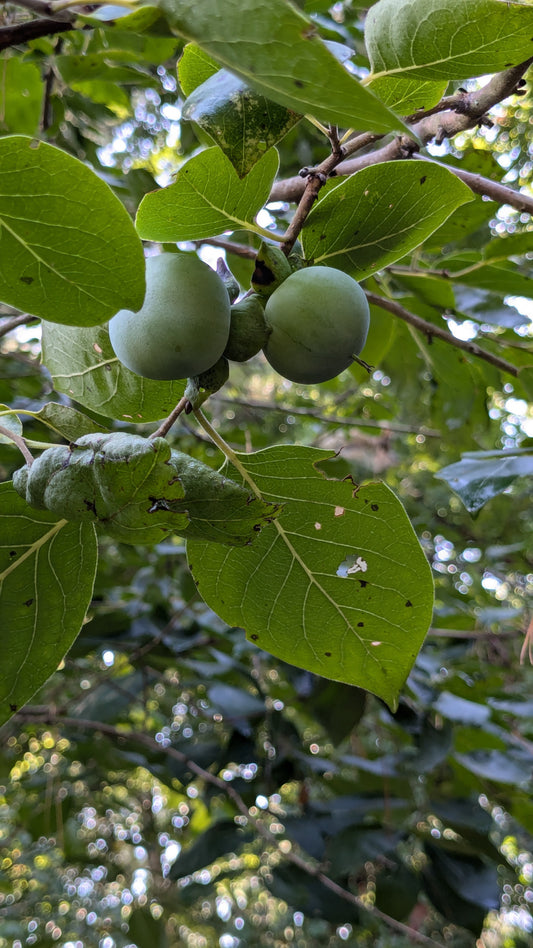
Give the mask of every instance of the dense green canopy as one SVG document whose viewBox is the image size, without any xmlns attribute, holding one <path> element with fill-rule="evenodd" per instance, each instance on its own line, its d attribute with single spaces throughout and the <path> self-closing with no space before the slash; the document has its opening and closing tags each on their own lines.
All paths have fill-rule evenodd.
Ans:
<svg viewBox="0 0 533 948">
<path fill-rule="evenodd" d="M 0 948 L 130 948 L 308 946 L 525 948 L 533 934 L 533 611 L 531 476 L 533 472 L 533 172 L 531 80 L 533 4 L 491 0 L 380 0 L 373 2 L 165 0 L 108 6 L 17 0 L 3 7 L 0 101 L 0 676 Z M 232 306 L 232 338 L 216 364 L 192 379 L 143 378 L 121 364 L 109 340 L 108 321 L 120 309 L 138 313 L 146 297 L 145 258 L 164 252 L 197 254 L 215 269 Z M 370 330 L 363 352 L 342 374 L 319 384 L 291 382 L 274 371 L 261 351 L 270 330 L 262 309 L 293 272 L 309 266 L 344 272 L 360 284 L 370 307 Z M 204 311 L 197 344 L 207 341 L 209 314 Z M 153 332 L 155 356 L 170 343 Z"/>
</svg>

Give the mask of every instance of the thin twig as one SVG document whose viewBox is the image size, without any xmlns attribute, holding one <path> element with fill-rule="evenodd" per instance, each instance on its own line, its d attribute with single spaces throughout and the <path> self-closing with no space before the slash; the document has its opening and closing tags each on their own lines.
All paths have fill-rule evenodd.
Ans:
<svg viewBox="0 0 533 948">
<path fill-rule="evenodd" d="M 10 26 L 0 27 L 0 51 L 5 49 L 43 37 L 73 30 L 75 28 L 73 24 L 73 17 L 60 19 L 44 18 L 31 20 Z"/>
<path fill-rule="evenodd" d="M 367 299 L 371 303 L 390 312 L 431 338 L 436 337 L 459 349 L 464 351 L 493 365 L 502 371 L 517 378 L 519 370 L 517 366 L 483 349 L 475 343 L 467 340 L 459 339 L 451 333 L 425 320 L 409 311 L 396 301 L 381 297 L 371 292 L 366 292 Z"/>
<path fill-rule="evenodd" d="M 317 412 L 303 407 L 296 407 L 280 404 L 220 396 L 213 396 L 212 401 L 242 406 L 251 410 L 270 411 L 313 418 L 315 420 L 329 424 L 349 427 L 376 428 L 385 432 L 392 431 L 403 433 L 423 434 L 427 437 L 441 437 L 441 432 L 437 430 L 390 421 L 382 420 L 369 420 L 340 417 Z"/>
<path fill-rule="evenodd" d="M 472 173 L 456 167 L 452 167 L 431 157 L 414 154 L 413 158 L 445 167 L 466 184 L 473 192 L 490 198 L 499 204 L 507 204 L 522 212 L 533 214 L 533 197 L 513 189 L 496 181 L 491 180 L 481 175 Z"/>
<path fill-rule="evenodd" d="M 165 437 L 179 416 L 186 410 L 188 403 L 188 399 L 184 395 L 170 414 L 161 424 L 157 430 L 150 435 L 151 440 L 157 437 Z"/>
<path fill-rule="evenodd" d="M 34 461 L 33 455 L 32 455 L 27 446 L 23 437 L 10 430 L 10 429 L 0 424 L 0 434 L 6 437 L 17 446 L 24 457 L 28 466 L 32 465 Z"/>
<path fill-rule="evenodd" d="M 6 335 L 19 326 L 29 324 L 37 321 L 37 318 L 28 314 L 22 314 L 8 319 L 4 322 L 0 324 L 0 338 Z"/>
<path fill-rule="evenodd" d="M 243 258 L 251 260 L 255 260 L 257 256 L 257 249 L 249 246 L 233 242 L 223 238 L 214 237 L 195 241 L 196 248 L 207 245 L 222 249 Z"/>
<path fill-rule="evenodd" d="M 171 746 L 163 746 L 148 735 L 141 732 L 125 732 L 103 722 L 88 719 L 64 717 L 53 713 L 35 714 L 29 709 L 18 714 L 18 719 L 27 723 L 42 724 L 99 732 L 118 742 L 129 741 L 165 755 L 177 761 L 206 783 L 215 787 L 231 800 L 238 811 L 261 837 L 277 851 L 282 857 L 312 877 L 317 879 L 327 888 L 349 903 L 373 916 L 395 931 L 428 948 L 443 948 L 439 943 L 391 917 L 341 886 L 321 871 L 320 867 L 307 861 L 292 849 L 286 851 L 280 847 L 280 840 L 259 818 L 252 814 L 241 796 L 230 783 L 202 767 L 182 752 Z"/>
</svg>

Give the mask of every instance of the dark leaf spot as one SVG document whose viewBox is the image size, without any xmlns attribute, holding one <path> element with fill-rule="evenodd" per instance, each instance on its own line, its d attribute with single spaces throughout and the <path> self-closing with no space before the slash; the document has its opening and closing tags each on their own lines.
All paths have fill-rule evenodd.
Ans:
<svg viewBox="0 0 533 948">
<path fill-rule="evenodd" d="M 252 634 L 250 637 L 252 641 L 257 641 L 258 639 L 258 635 L 256 634 Z"/>
<path fill-rule="evenodd" d="M 362 621 L 357 623 L 357 626 L 361 628 L 362 627 L 364 627 L 364 621 L 363 623 Z"/>
<path fill-rule="evenodd" d="M 331 657 L 332 652 L 326 652 L 324 653 L 326 657 Z"/>
<path fill-rule="evenodd" d="M 14 713 L 18 710 L 18 705 L 16 704 L 10 704 L 9 707 L 11 712 Z"/>
<path fill-rule="evenodd" d="M 9 552 L 9 556 L 12 557 L 16 556 L 17 555 L 16 551 L 13 550 Z"/>
<path fill-rule="evenodd" d="M 421 185 L 424 184 L 427 179 L 427 176 L 423 175 L 425 176 L 421 177 L 420 182 Z"/>
<path fill-rule="evenodd" d="M 362 588 L 366 588 L 367 584 L 367 582 L 361 579 L 359 581 L 361 589 Z"/>
<path fill-rule="evenodd" d="M 29 607 L 33 604 L 34 600 L 35 599 L 31 598 L 27 600 L 22 604 L 24 605 L 28 607 Z"/>
<path fill-rule="evenodd" d="M 304 83 L 300 80 L 296 79 L 294 81 L 294 86 L 295 84 L 296 88 L 302 88 L 304 87 Z"/>
<path fill-rule="evenodd" d="M 20 277 L 20 281 L 27 285 L 31 285 L 34 281 L 34 278 L 30 277 Z"/>
<path fill-rule="evenodd" d="M 405 607 L 412 607 L 413 604 L 412 603 L 410 600 L 407 600 L 405 604 Z"/>
<path fill-rule="evenodd" d="M 379 509 L 379 508 L 378 504 L 374 503 L 370 505 L 372 506 L 371 507 L 372 511 L 378 511 Z"/>
</svg>

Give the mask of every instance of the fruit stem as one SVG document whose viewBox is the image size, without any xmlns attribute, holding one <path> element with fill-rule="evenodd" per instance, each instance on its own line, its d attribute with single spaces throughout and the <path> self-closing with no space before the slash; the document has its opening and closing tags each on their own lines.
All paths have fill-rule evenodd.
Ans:
<svg viewBox="0 0 533 948">
<path fill-rule="evenodd" d="M 29 468 L 33 464 L 34 458 L 26 444 L 24 438 L 0 424 L 0 434 L 6 437 L 18 447 L 25 459 Z"/>
<path fill-rule="evenodd" d="M 237 455 L 217 431 L 213 427 L 209 421 L 200 409 L 197 409 L 193 412 L 199 424 L 224 455 L 229 462 L 235 467 L 243 479 L 251 488 L 256 497 L 262 499 L 261 495 L 255 483 L 241 463 Z"/>
<path fill-rule="evenodd" d="M 375 367 L 371 365 L 354 354 L 351 355 L 352 360 L 366 369 L 369 374 L 373 371 Z"/>
<path fill-rule="evenodd" d="M 150 435 L 150 439 L 154 439 L 157 437 L 165 437 L 170 429 L 182 412 L 186 410 L 189 402 L 187 397 L 183 396 L 170 414 L 161 424 L 157 430 Z"/>
</svg>

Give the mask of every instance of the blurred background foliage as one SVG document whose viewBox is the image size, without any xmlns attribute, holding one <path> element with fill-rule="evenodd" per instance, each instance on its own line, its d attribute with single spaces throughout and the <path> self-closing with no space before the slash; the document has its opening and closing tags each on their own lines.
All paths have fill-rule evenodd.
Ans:
<svg viewBox="0 0 533 948">
<path fill-rule="evenodd" d="M 467 452 L 528 449 L 533 441 L 533 416 L 525 383 L 376 309 L 365 358 L 377 367 L 370 378 L 359 366 L 320 386 L 296 386 L 277 377 L 260 357 L 233 367 L 229 383 L 209 401 L 211 416 L 230 444 L 244 451 L 292 441 L 329 448 L 328 475 L 385 480 L 403 501 L 435 572 L 436 604 L 432 628 L 395 714 L 370 694 L 286 666 L 245 641 L 243 630 L 226 627 L 198 598 L 180 546 L 170 542 L 141 551 L 104 540 L 94 598 L 86 624 L 60 670 L 2 733 L 0 756 L 0 947 L 125 948 L 352 945 L 400 948 L 415 943 L 416 931 L 452 948 L 527 948 L 533 936 L 533 729 L 531 496 L 527 478 L 513 478 L 501 488 L 489 473 L 490 500 L 472 513 L 437 473 Z M 2 54 L 14 89 L 25 89 L 24 109 L 5 106 L 1 134 L 37 134 L 91 164 L 133 214 L 143 194 L 163 183 L 202 145 L 190 123 L 180 122 L 183 101 L 174 67 L 182 46 L 156 11 L 142 23 L 140 10 L 111 28 L 91 12 L 86 28 L 33 40 Z M 471 265 L 495 237 L 530 232 L 530 216 L 478 198 L 451 218 L 415 255 L 366 282 L 369 290 L 385 289 L 422 318 L 438 324 L 444 311 L 452 330 L 519 365 L 530 362 L 532 304 L 524 290 L 531 277 L 531 252 L 488 271 Z M 524 96 L 495 108 L 493 125 L 429 150 L 443 160 L 532 193 L 531 99 Z M 39 362 L 39 330 L 35 322 L 9 333 L 12 311 L 0 312 L 0 402 L 35 411 L 51 396 L 50 378 Z M 362 27 L 365 4 L 312 1 L 304 5 L 328 38 L 354 47 L 356 67 L 366 69 Z M 324 138 L 311 124 L 300 122 L 279 144 L 282 178 L 325 158 Z M 213 448 L 182 415 L 171 435 L 182 450 L 214 464 Z M 227 261 L 245 289 L 249 285 L 251 262 L 228 252 Z M 19 463 L 12 447 L 0 442 L 0 473 L 5 480 Z M 23 22 L 29 11 L 5 4 L 4 24 Z M 269 207 L 270 218 L 282 226 L 292 209 L 282 204 Z M 40 442 L 50 436 L 32 420 L 24 433 Z M 414 261 L 433 273 L 421 280 L 407 270 Z M 212 263 L 221 252 L 206 245 L 200 251 Z M 444 268 L 464 274 L 451 285 Z"/>
</svg>

